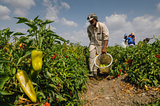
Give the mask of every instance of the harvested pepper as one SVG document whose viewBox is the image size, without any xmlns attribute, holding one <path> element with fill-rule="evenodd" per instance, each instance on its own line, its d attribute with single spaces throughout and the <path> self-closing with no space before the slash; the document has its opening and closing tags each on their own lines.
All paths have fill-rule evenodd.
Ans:
<svg viewBox="0 0 160 106">
<path fill-rule="evenodd" d="M 22 89 L 25 93 L 30 99 L 32 102 L 37 102 L 37 99 L 35 91 L 31 81 L 26 72 L 22 70 L 19 70 L 16 75 L 16 77 L 18 80 Z"/>
<path fill-rule="evenodd" d="M 40 71 L 42 68 L 42 51 L 34 50 L 33 50 L 31 54 L 32 64 L 34 70 L 36 71 Z"/>
</svg>

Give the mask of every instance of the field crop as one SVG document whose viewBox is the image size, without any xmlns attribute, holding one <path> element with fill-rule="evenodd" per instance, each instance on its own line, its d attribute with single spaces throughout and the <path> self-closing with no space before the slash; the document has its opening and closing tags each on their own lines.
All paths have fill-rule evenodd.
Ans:
<svg viewBox="0 0 160 106">
<path fill-rule="evenodd" d="M 27 31 L 30 34 L 26 35 L 24 33 L 18 32 L 15 33 L 8 28 L 0 30 L 0 39 L 1 37 L 0 46 L 0 101 L 2 105 L 6 105 L 10 106 L 15 105 L 41 105 L 48 104 L 52 106 L 70 106 L 81 105 L 79 94 L 86 90 L 88 88 L 86 87 L 87 83 L 89 70 L 89 54 L 88 47 L 81 46 L 79 43 L 72 43 L 59 36 L 54 32 L 50 30 L 50 26 L 46 29 L 46 25 L 54 22 L 49 20 L 44 20 L 38 19 L 38 16 L 32 20 L 28 20 L 27 18 L 23 17 L 14 17 L 18 20 L 17 24 L 22 23 L 30 27 Z M 118 77 L 124 74 L 124 73 L 128 73 L 129 77 L 131 83 L 134 83 L 139 85 L 147 90 L 148 86 L 155 87 L 159 87 L 160 73 L 160 57 L 159 59 L 160 51 L 160 40 L 154 36 L 152 39 L 155 39 L 155 42 L 151 44 L 140 42 L 134 47 L 128 46 L 127 48 L 123 48 L 118 45 L 108 47 L 107 52 L 113 56 L 113 62 L 111 72 L 109 73 L 113 78 Z M 25 71 L 32 82 L 37 98 L 37 102 L 33 103 L 27 95 L 23 92 L 21 85 L 17 79 L 16 75 L 19 70 Z M 34 72 L 32 62 L 31 54 L 33 50 L 42 51 L 42 67 L 34 77 L 32 77 L 31 73 Z M 11 37 L 13 36 L 14 42 L 10 42 Z"/>
</svg>

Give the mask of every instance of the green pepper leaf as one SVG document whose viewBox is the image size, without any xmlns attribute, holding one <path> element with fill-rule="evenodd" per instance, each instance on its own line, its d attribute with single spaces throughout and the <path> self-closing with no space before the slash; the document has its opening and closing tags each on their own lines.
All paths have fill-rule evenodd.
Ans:
<svg viewBox="0 0 160 106">
<path fill-rule="evenodd" d="M 7 83 L 5 82 L 9 80 L 9 77 L 3 77 L 1 78 L 0 79 L 0 89 L 1 91 L 4 86 L 5 83 Z"/>
<path fill-rule="evenodd" d="M 12 36 L 23 35 L 27 35 L 21 32 L 17 32 L 12 35 Z"/>
<path fill-rule="evenodd" d="M 60 95 L 56 95 L 56 99 L 57 98 L 61 101 L 65 101 L 67 100 Z"/>
<path fill-rule="evenodd" d="M 5 101 L 4 102 L 2 97 L 0 97 L 0 100 L 1 106 L 15 106 L 13 105 L 12 105 L 8 103 Z"/>
<path fill-rule="evenodd" d="M 57 90 L 57 87 L 53 84 L 49 84 L 49 86 Z"/>
<path fill-rule="evenodd" d="M 20 20 L 16 23 L 19 24 L 17 23 L 22 23 L 29 22 L 29 20 L 27 18 L 23 17 L 13 17 Z"/>
<path fill-rule="evenodd" d="M 37 95 L 41 95 L 45 100 L 46 98 L 46 97 L 43 92 L 36 92 Z"/>
<path fill-rule="evenodd" d="M 9 93 L 6 91 L 4 91 L 0 90 L 0 96 L 9 95 L 13 95 L 13 93 Z"/>
<path fill-rule="evenodd" d="M 37 30 L 37 26 L 35 24 L 31 23 L 24 23 L 35 30 Z"/>
<path fill-rule="evenodd" d="M 55 22 L 50 20 L 46 20 L 41 23 L 43 24 L 48 24 L 53 22 Z"/>
<path fill-rule="evenodd" d="M 27 51 L 25 55 L 24 56 L 19 58 L 17 65 L 25 58 L 29 55 L 30 55 L 32 51 Z"/>
<path fill-rule="evenodd" d="M 39 46 L 41 50 L 43 40 L 44 38 L 44 36 L 40 37 L 39 38 Z"/>
<path fill-rule="evenodd" d="M 0 58 L 0 63 L 9 63 L 11 61 L 9 60 L 1 60 Z"/>
<path fill-rule="evenodd" d="M 51 30 L 50 29 L 50 26 L 49 24 L 47 31 Z"/>
<path fill-rule="evenodd" d="M 37 20 L 39 16 L 38 14 L 37 18 L 36 16 L 33 21 L 37 21 Z"/>
</svg>

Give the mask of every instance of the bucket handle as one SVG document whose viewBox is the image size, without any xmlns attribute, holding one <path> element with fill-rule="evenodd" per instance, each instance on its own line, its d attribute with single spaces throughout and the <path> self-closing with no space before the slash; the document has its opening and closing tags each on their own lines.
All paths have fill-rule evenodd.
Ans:
<svg viewBox="0 0 160 106">
<path fill-rule="evenodd" d="M 111 61 L 109 65 L 104 67 L 104 68 L 108 67 L 112 64 L 113 60 L 113 58 L 109 53 L 105 53 L 111 57 Z M 99 67 L 96 63 L 96 61 L 97 57 L 101 54 L 99 54 L 95 57 L 94 62 L 94 63 L 96 66 L 96 67 L 100 68 Z"/>
</svg>

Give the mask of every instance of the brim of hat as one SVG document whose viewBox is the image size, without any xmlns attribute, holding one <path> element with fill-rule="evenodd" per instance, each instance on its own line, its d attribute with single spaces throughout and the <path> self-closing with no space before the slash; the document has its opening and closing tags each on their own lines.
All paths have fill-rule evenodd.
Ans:
<svg viewBox="0 0 160 106">
<path fill-rule="evenodd" d="M 86 21 L 92 21 L 93 19 L 94 18 L 90 18 Z"/>
</svg>

